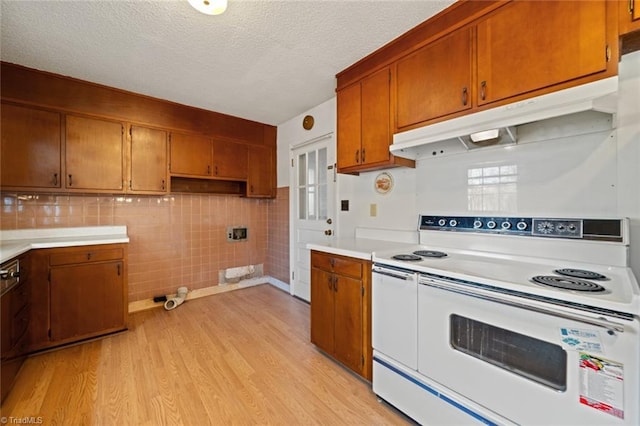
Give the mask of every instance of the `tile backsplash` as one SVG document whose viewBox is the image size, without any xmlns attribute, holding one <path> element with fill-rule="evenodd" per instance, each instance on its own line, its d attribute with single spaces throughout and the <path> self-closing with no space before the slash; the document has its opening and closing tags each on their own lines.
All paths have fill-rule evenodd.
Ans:
<svg viewBox="0 0 640 426">
<path fill-rule="evenodd" d="M 174 293 L 180 285 L 193 289 L 218 285 L 218 270 L 245 265 L 266 264 L 266 271 L 275 271 L 278 279 L 288 282 L 288 244 L 283 248 L 281 241 L 288 240 L 288 228 L 282 227 L 282 202 L 288 210 L 288 187 L 285 200 L 255 200 L 229 196 L 206 195 L 130 196 L 63 195 L 3 193 L 0 226 L 2 230 L 85 226 L 126 225 L 130 239 L 129 250 L 129 301 L 146 299 L 157 295 Z M 226 235 L 227 226 L 245 225 L 248 229 L 248 240 L 240 242 L 228 242 Z M 273 248 L 286 251 L 286 256 L 278 252 L 269 255 L 269 239 L 273 240 Z M 268 265 L 268 258 L 277 263 L 286 259 L 286 265 Z M 287 232 L 284 237 L 277 234 L 283 230 Z M 284 276 L 280 270 L 286 268 L 287 272 Z M 270 229 L 270 222 L 274 223 L 274 230 Z M 270 211 L 275 218 L 270 221 Z"/>
</svg>

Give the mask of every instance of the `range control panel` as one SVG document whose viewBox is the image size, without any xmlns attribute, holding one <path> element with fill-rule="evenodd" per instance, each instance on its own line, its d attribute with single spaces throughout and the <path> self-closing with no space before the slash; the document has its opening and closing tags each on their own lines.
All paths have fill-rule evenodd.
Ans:
<svg viewBox="0 0 640 426">
<path fill-rule="evenodd" d="M 477 216 L 441 216 L 421 215 L 419 230 L 456 231 L 542 237 L 622 241 L 623 231 L 623 219 L 582 219 L 548 218 Z"/>
</svg>

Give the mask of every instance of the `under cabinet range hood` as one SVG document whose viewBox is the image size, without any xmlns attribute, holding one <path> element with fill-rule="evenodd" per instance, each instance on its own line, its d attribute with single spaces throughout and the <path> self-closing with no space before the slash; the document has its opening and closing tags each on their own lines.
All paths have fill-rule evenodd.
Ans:
<svg viewBox="0 0 640 426">
<path fill-rule="evenodd" d="M 586 111 L 596 111 L 607 114 L 615 115 L 617 104 L 618 77 L 616 76 L 578 86 L 471 114 L 419 128 L 395 134 L 390 150 L 393 155 L 406 158 L 414 159 L 446 153 L 457 153 L 492 146 L 508 145 L 517 143 L 517 126 Z"/>
</svg>

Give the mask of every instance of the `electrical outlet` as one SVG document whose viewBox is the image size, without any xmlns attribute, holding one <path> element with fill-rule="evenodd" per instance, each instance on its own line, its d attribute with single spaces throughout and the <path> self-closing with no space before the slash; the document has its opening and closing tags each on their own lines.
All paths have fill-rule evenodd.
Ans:
<svg viewBox="0 0 640 426">
<path fill-rule="evenodd" d="M 376 217 L 377 215 L 377 204 L 370 204 L 370 216 L 372 217 Z"/>
</svg>

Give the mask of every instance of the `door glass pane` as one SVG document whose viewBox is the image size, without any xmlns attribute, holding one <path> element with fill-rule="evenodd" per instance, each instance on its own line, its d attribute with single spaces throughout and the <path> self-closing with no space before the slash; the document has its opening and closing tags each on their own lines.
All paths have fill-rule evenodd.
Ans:
<svg viewBox="0 0 640 426">
<path fill-rule="evenodd" d="M 567 353 L 561 346 L 464 317 L 456 315 L 450 315 L 450 334 L 451 344 L 454 349 L 531 380 L 559 391 L 565 391 L 567 387 Z"/>
<path fill-rule="evenodd" d="M 307 172 L 308 180 L 308 184 L 309 186 L 314 185 L 317 183 L 316 178 L 317 171 L 316 158 L 316 153 L 317 152 L 313 151 L 308 153 L 308 174 Z"/>
<path fill-rule="evenodd" d="M 306 185 L 306 175 L 307 171 L 306 158 L 306 153 L 299 155 L 298 164 L 299 164 L 298 175 L 298 185 L 301 187 Z"/>
<path fill-rule="evenodd" d="M 308 187 L 308 219 L 311 220 L 316 220 L 316 202 L 315 198 L 316 194 L 316 188 L 312 186 Z"/>
<path fill-rule="evenodd" d="M 326 147 L 318 151 L 318 184 L 321 185 L 326 184 L 327 176 L 327 152 Z"/>
</svg>

